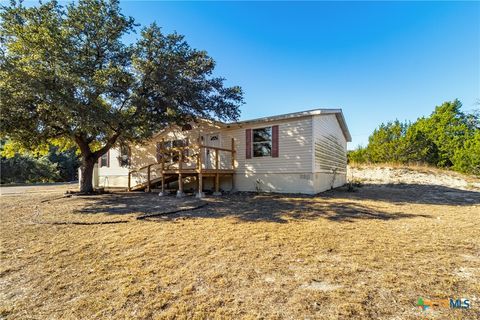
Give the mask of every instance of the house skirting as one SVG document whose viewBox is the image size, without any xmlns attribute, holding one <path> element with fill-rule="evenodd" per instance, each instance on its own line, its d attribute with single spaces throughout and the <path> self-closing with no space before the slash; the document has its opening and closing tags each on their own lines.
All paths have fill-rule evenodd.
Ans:
<svg viewBox="0 0 480 320">
<path fill-rule="evenodd" d="M 337 173 L 337 174 L 317 172 L 318 173 L 238 173 L 234 174 L 235 191 L 254 192 L 294 193 L 310 194 L 314 194 L 344 185 L 346 182 L 346 173 Z M 108 176 L 98 176 L 96 187 L 114 188 L 119 187 L 128 187 L 128 177 L 125 175 L 110 175 Z M 222 176 L 220 182 L 220 188 L 224 191 L 231 191 L 232 187 L 232 176 Z M 206 177 L 203 182 L 204 190 L 208 190 L 213 189 L 215 179 Z M 196 188 L 196 183 L 194 179 L 190 179 L 189 181 L 185 181 L 184 186 L 185 189 Z"/>
</svg>

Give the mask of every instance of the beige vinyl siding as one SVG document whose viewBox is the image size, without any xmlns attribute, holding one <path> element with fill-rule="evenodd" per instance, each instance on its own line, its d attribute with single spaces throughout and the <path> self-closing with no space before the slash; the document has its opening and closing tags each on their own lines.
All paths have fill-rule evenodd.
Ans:
<svg viewBox="0 0 480 320">
<path fill-rule="evenodd" d="M 146 144 L 132 147 L 132 168 L 138 168 L 147 165 L 156 161 L 156 142 L 164 139 L 182 139 L 188 137 L 192 143 L 201 135 L 205 135 L 211 133 L 219 133 L 220 146 L 227 149 L 231 149 L 232 139 L 233 137 L 236 151 L 235 168 L 238 173 L 312 173 L 312 118 L 308 116 L 302 118 L 263 123 L 249 124 L 245 124 L 240 127 L 234 125 L 230 128 L 223 128 L 205 125 L 193 128 L 193 130 L 183 132 L 178 129 L 173 128 L 162 134 L 157 136 Z M 253 157 L 250 159 L 246 159 L 245 148 L 245 130 L 272 126 L 279 125 L 279 158 L 272 158 L 271 156 L 263 157 Z M 230 153 L 226 152 L 220 152 L 220 157 L 221 167 L 227 168 L 231 162 Z M 205 140 L 204 144 L 209 144 Z"/>
<path fill-rule="evenodd" d="M 126 186 L 127 182 L 128 171 L 129 171 L 128 167 L 121 167 L 118 158 L 120 155 L 120 150 L 117 148 L 112 148 L 109 152 L 109 166 L 107 167 L 105 166 L 99 167 L 97 162 L 98 169 L 96 174 L 99 176 L 95 179 L 99 187 L 122 187 Z"/>
<path fill-rule="evenodd" d="M 347 160 L 346 155 L 346 148 L 347 142 L 335 115 L 317 115 L 313 117 L 313 137 L 314 143 L 313 148 L 314 172 L 323 172 L 330 173 L 334 171 L 334 170 L 340 173 L 346 173 Z"/>
<path fill-rule="evenodd" d="M 307 116 L 301 118 L 251 124 L 233 125 L 229 128 L 221 128 L 207 125 L 196 127 L 191 131 L 183 132 L 177 128 L 173 128 L 158 136 L 147 144 L 132 148 L 132 167 L 137 168 L 155 162 L 156 142 L 162 139 L 179 139 L 187 137 L 193 142 L 200 136 L 215 133 L 219 133 L 219 146 L 227 149 L 231 148 L 233 137 L 236 151 L 235 160 L 235 182 L 236 190 L 243 191 L 253 191 L 257 190 L 277 192 L 292 192 L 313 193 L 312 158 L 312 116 Z M 279 157 L 254 157 L 246 159 L 245 130 L 272 126 L 279 125 Z M 219 152 L 220 168 L 229 168 L 231 163 L 230 152 Z M 222 177 L 221 186 L 222 190 L 231 190 L 231 179 L 227 177 Z M 210 157 L 210 163 L 213 163 L 213 151 L 208 155 L 203 155 L 203 168 L 208 162 L 206 157 Z M 211 179 L 204 179 L 204 187 L 209 188 L 212 183 Z M 210 141 L 202 141 L 206 146 Z"/>
<path fill-rule="evenodd" d="M 335 136 L 344 151 L 346 144 L 345 139 L 334 115 L 322 115 L 313 117 L 309 115 L 304 117 L 265 122 L 233 124 L 226 128 L 208 124 L 196 125 L 189 131 L 181 131 L 180 128 L 173 127 L 142 145 L 132 146 L 131 168 L 138 168 L 156 162 L 156 143 L 164 138 L 166 140 L 182 139 L 188 137 L 192 143 L 202 136 L 213 133 L 219 133 L 219 146 L 230 149 L 234 138 L 236 152 L 235 159 L 235 189 L 239 191 L 256 191 L 302 193 L 312 194 L 328 189 L 333 176 L 329 173 L 317 173 L 321 166 L 316 164 L 315 149 L 315 142 L 325 141 L 325 137 Z M 246 160 L 246 144 L 245 135 L 247 129 L 270 127 L 278 124 L 279 157 L 253 157 Z M 118 151 L 111 151 L 110 168 L 99 168 L 99 185 L 112 186 L 117 183 L 126 186 L 128 169 L 120 167 L 117 159 Z M 231 162 L 230 154 L 226 152 L 220 152 L 221 169 L 229 167 Z M 223 190 L 231 190 L 231 177 L 222 177 L 221 186 Z M 345 180 L 338 174 L 334 182 L 335 186 Z M 208 189 L 212 181 L 206 178 L 203 185 Z M 122 181 L 116 177 L 117 173 L 124 176 Z M 202 141 L 203 144 L 209 144 L 209 141 Z M 204 167 L 207 162 L 204 154 Z M 208 156 L 212 157 L 213 153 Z"/>
<path fill-rule="evenodd" d="M 312 172 L 313 161 L 312 150 L 312 116 L 298 118 L 248 124 L 244 122 L 241 127 L 233 125 L 230 129 L 222 131 L 224 147 L 231 143 L 231 138 L 235 138 L 236 162 L 235 187 L 237 191 L 244 191 L 280 192 L 295 193 L 305 193 L 310 194 L 314 193 L 314 184 Z M 274 126 L 279 125 L 279 157 L 253 157 L 246 160 L 246 130 Z"/>
<path fill-rule="evenodd" d="M 138 169 L 157 162 L 156 152 L 157 154 L 157 143 L 163 140 L 175 140 L 188 138 L 191 144 L 196 143 L 200 136 L 212 133 L 221 133 L 221 128 L 216 124 L 208 122 L 201 122 L 196 124 L 192 124 L 192 130 L 182 131 L 180 127 L 174 126 L 155 136 L 144 144 L 131 146 L 131 163 L 130 167 L 121 167 L 118 160 L 119 152 L 119 148 L 115 147 L 110 150 L 110 166 L 98 168 L 96 177 L 98 181 L 96 185 L 100 187 L 126 187 L 128 184 L 128 174 L 129 170 Z M 132 175 L 132 184 L 143 182 L 146 178 L 146 169 L 140 172 Z M 231 160 L 224 155 L 220 155 L 221 165 L 226 166 Z M 184 168 L 193 167 L 195 163 L 184 163 Z M 156 167 L 152 171 L 152 177 L 158 176 L 156 170 L 160 169 Z M 212 157 L 213 153 L 209 156 Z"/>
<path fill-rule="evenodd" d="M 312 157 L 313 161 L 313 178 L 315 194 L 326 190 L 344 185 L 346 182 L 346 153 L 347 141 L 335 115 L 328 114 L 326 115 L 315 115 L 312 120 L 313 128 L 313 143 L 312 147 L 313 153 Z"/>
<path fill-rule="evenodd" d="M 163 138 L 165 141 L 172 140 L 176 140 L 188 138 L 190 144 L 195 144 L 200 137 L 207 134 L 221 132 L 221 128 L 213 124 L 205 123 L 200 123 L 198 124 L 193 124 L 192 130 L 184 131 L 175 126 L 156 136 L 149 141 L 142 145 L 138 145 L 131 148 L 132 152 L 131 167 L 137 169 L 156 162 L 157 161 L 156 156 L 157 149 L 156 148 L 157 142 L 161 142 Z M 183 167 L 187 168 L 195 164 L 186 163 Z"/>
<path fill-rule="evenodd" d="M 228 147 L 231 143 L 231 138 L 235 138 L 235 144 L 237 152 L 236 157 L 236 169 L 239 174 L 245 173 L 256 174 L 303 173 L 312 173 L 312 119 L 309 115 L 308 117 L 263 123 L 248 124 L 244 124 L 239 128 L 231 128 L 222 132 L 224 138 L 221 142 L 228 143 L 223 146 Z M 269 156 L 263 157 L 253 157 L 250 159 L 246 159 L 246 148 L 245 133 L 246 129 L 254 129 L 274 126 L 279 125 L 279 157 L 273 157 Z"/>
</svg>

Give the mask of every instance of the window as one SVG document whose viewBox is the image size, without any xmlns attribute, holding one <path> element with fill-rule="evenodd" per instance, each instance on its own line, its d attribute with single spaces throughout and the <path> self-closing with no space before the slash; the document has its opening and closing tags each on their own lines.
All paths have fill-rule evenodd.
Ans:
<svg viewBox="0 0 480 320">
<path fill-rule="evenodd" d="M 100 167 L 108 167 L 109 165 L 109 154 L 108 150 L 106 154 L 105 152 L 105 154 L 101 156 L 100 163 Z"/>
<path fill-rule="evenodd" d="M 162 141 L 164 142 L 162 143 L 163 142 L 158 143 L 158 145 L 160 149 L 165 149 L 183 147 L 187 147 L 189 143 L 188 138 L 185 139 L 169 140 Z"/>
<path fill-rule="evenodd" d="M 174 148 L 175 147 L 187 147 L 188 145 L 188 138 L 184 139 L 173 140 L 172 142 L 171 142 Z"/>
<path fill-rule="evenodd" d="M 272 156 L 272 127 L 267 127 L 265 128 L 253 129 L 253 156 L 257 157 Z"/>
<path fill-rule="evenodd" d="M 182 131 L 187 131 L 192 130 L 192 128 L 191 124 L 184 124 L 186 125 L 182 126 Z"/>
<path fill-rule="evenodd" d="M 120 155 L 118 159 L 119 159 L 119 165 L 122 167 L 128 167 L 130 164 L 130 148 L 126 145 L 121 145 L 120 148 Z"/>
<path fill-rule="evenodd" d="M 170 151 L 167 149 L 173 148 L 188 147 L 189 143 L 189 138 L 184 138 L 186 139 L 168 140 L 157 143 L 157 162 L 161 162 L 162 158 L 165 158 L 166 161 L 171 163 L 179 161 L 179 156 L 178 152 L 174 151 Z M 184 153 L 184 157 L 189 157 L 189 150 L 185 148 Z"/>
</svg>

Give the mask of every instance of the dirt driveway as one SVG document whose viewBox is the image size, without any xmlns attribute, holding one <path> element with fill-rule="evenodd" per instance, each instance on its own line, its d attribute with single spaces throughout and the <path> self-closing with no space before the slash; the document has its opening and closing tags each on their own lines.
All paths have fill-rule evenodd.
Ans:
<svg viewBox="0 0 480 320">
<path fill-rule="evenodd" d="M 192 197 L 181 199 L 142 193 L 118 193 L 99 196 L 60 198 L 66 186 L 59 186 L 57 191 L 45 193 L 1 194 L 0 297 L 0 319 L 80 319 L 125 318 L 150 319 L 196 318 L 295 319 L 301 318 L 330 319 L 417 319 L 424 316 L 435 319 L 453 318 L 480 319 L 480 192 L 438 186 L 406 184 L 373 184 L 360 187 L 354 193 L 341 189 L 314 196 L 253 194 L 236 194 L 199 201 Z M 473 308 L 467 310 L 433 309 L 422 311 L 415 304 L 420 299 L 469 298 Z M 203 208 L 138 221 L 134 218 L 143 214 L 160 213 L 193 206 L 207 202 Z"/>
<path fill-rule="evenodd" d="M 55 193 L 64 192 L 67 190 L 75 189 L 78 184 L 77 182 L 73 182 L 69 183 L 63 183 L 41 184 L 28 185 L 8 186 L 0 186 L 0 195 L 20 195 L 34 193 L 44 194 L 49 193 Z"/>
</svg>

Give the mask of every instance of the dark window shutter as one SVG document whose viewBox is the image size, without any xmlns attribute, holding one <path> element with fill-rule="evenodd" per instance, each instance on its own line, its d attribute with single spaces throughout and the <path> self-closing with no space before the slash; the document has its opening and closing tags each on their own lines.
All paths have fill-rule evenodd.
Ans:
<svg viewBox="0 0 480 320">
<path fill-rule="evenodd" d="M 246 159 L 251 159 L 252 157 L 252 129 L 246 129 Z"/>
<path fill-rule="evenodd" d="M 272 127 L 272 157 L 279 157 L 279 126 L 277 125 L 273 126 Z"/>
<path fill-rule="evenodd" d="M 107 167 L 109 167 L 110 163 L 110 150 L 108 150 L 107 153 Z"/>
</svg>

